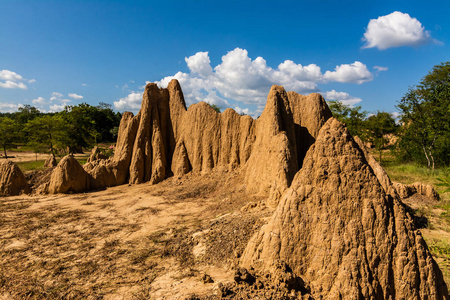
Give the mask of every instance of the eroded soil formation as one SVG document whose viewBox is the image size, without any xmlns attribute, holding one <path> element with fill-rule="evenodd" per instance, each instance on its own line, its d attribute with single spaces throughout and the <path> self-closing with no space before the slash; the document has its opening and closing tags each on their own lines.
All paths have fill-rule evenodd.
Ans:
<svg viewBox="0 0 450 300">
<path fill-rule="evenodd" d="M 318 94 L 302 96 L 274 85 L 269 93 L 266 106 L 260 118 L 255 120 L 248 116 L 240 116 L 230 108 L 219 114 L 206 103 L 193 104 L 187 111 L 181 88 L 175 79 L 164 90 L 153 84 L 146 85 L 140 112 L 135 116 L 125 113 L 121 122 L 115 153 L 109 160 L 93 155 L 83 167 L 72 157 L 64 157 L 48 176 L 49 180 L 33 190 L 51 194 L 96 190 L 126 184 L 130 184 L 84 195 L 87 205 L 96 204 L 95 209 L 87 209 L 89 214 L 104 217 L 108 207 L 93 199 L 98 195 L 104 195 L 103 201 L 116 207 L 129 196 L 139 203 L 149 201 L 148 206 L 128 211 L 127 222 L 138 226 L 93 236 L 91 249 L 79 249 L 67 254 L 77 256 L 79 251 L 95 254 L 97 258 L 85 270 L 114 281 L 114 286 L 107 287 L 102 278 L 93 281 L 99 286 L 83 293 L 97 296 L 132 295 L 140 285 L 147 288 L 140 296 L 204 299 L 222 298 L 307 299 L 448 299 L 448 291 L 441 272 L 401 199 L 412 193 L 436 197 L 428 187 L 420 185 L 409 186 L 393 185 L 383 169 L 366 150 L 360 140 L 349 135 L 344 125 L 332 117 L 324 99 Z M 48 200 L 54 199 L 55 210 L 65 211 L 72 205 L 74 196 L 37 196 L 36 204 L 21 198 L 3 201 L 5 219 L 2 236 L 25 226 L 15 214 L 27 215 L 29 220 L 42 209 L 49 209 Z M 33 265 L 40 252 L 23 240 L 48 232 L 39 225 L 16 241 L 6 238 L 2 240 L 2 249 L 18 249 L 25 266 Z M 130 257 L 122 255 L 133 250 L 121 242 L 138 238 L 164 241 L 164 247 L 158 244 L 143 246 L 155 252 Z M 65 266 L 55 275 L 50 272 L 46 276 L 59 283 L 59 274 L 70 276 L 83 269 L 75 263 Z M 75 235 L 86 230 L 81 220 L 63 214 L 73 226 Z M 116 255 L 110 260 L 111 268 L 98 273 L 99 263 L 108 253 Z M 108 191 L 138 190 L 142 192 L 107 198 Z M 7 293 L 11 293 L 8 274 L 1 273 L 0 284 Z M 177 185 L 197 188 L 189 192 L 169 194 L 177 189 Z M 4 253 L 2 263 L 12 270 L 18 267 L 8 261 L 11 257 Z M 137 276 L 129 264 L 145 264 Z M 164 208 L 153 196 L 171 199 Z M 156 222 L 146 222 L 142 211 L 147 211 Z M 59 217 L 51 215 L 48 224 L 59 224 Z M 118 287 L 120 281 L 114 272 L 126 281 L 122 292 Z M 82 295 L 71 289 L 72 297 Z M 210 186 L 221 193 L 211 193 Z M 101 247 L 115 249 L 102 252 Z M 128 267 L 131 273 L 121 272 Z M 185 224 L 185 215 L 191 223 Z"/>
</svg>

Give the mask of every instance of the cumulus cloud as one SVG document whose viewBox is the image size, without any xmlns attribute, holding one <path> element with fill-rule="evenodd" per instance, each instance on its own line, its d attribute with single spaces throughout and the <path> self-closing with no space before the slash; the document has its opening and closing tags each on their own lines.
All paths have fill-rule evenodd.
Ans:
<svg viewBox="0 0 450 300">
<path fill-rule="evenodd" d="M 185 59 L 188 67 L 191 71 L 192 72 L 197 74 L 203 77 L 206 77 L 212 74 L 213 70 L 210 64 L 210 58 L 209 60 L 208 52 L 197 52 L 196 54 L 188 58 L 187 56 Z"/>
<path fill-rule="evenodd" d="M 409 46 L 418 46 L 433 41 L 429 32 L 425 30 L 420 21 L 415 18 L 412 18 L 409 14 L 397 11 L 385 16 L 381 16 L 376 19 L 371 19 L 368 25 L 363 40 L 367 42 L 362 48 L 378 48 L 379 50 L 383 50 L 394 47 Z"/>
<path fill-rule="evenodd" d="M 58 112 L 64 110 L 64 109 L 66 105 L 64 104 L 55 104 L 48 107 L 50 108 L 49 112 Z"/>
<path fill-rule="evenodd" d="M 235 106 L 234 109 L 238 114 L 245 115 L 250 115 L 253 113 L 247 108 L 243 108 L 245 109 Z"/>
<path fill-rule="evenodd" d="M 355 83 L 360 84 L 372 80 L 373 76 L 368 69 L 366 65 L 358 61 L 353 62 L 355 63 L 349 64 L 343 64 L 335 67 L 335 71 L 328 71 L 327 70 L 323 77 L 327 80 L 340 82 Z"/>
<path fill-rule="evenodd" d="M 79 100 L 85 98 L 81 95 L 80 95 L 73 93 L 69 93 L 68 95 L 69 97 L 74 99 Z"/>
<path fill-rule="evenodd" d="M 172 79 L 177 79 L 182 87 L 187 106 L 200 101 L 205 101 L 211 104 L 215 104 L 223 108 L 228 107 L 234 107 L 253 106 L 255 110 L 241 113 L 255 114 L 261 111 L 265 104 L 267 95 L 272 85 L 276 84 L 284 86 L 286 90 L 291 90 L 303 94 L 319 91 L 318 84 L 331 82 L 354 83 L 358 84 L 372 80 L 373 76 L 365 64 L 357 61 L 351 64 L 344 64 L 337 66 L 335 70 L 323 72 L 317 64 L 302 65 L 290 60 L 283 61 L 275 68 L 268 66 L 266 60 L 260 56 L 252 60 L 246 49 L 237 48 L 222 56 L 221 63 L 214 67 L 211 64 L 208 52 L 199 52 L 185 59 L 189 73 L 179 72 L 172 76 L 167 77 L 155 82 L 161 87 L 166 87 Z M 130 110 L 135 111 L 139 109 L 141 101 L 142 93 L 133 92 L 113 104 L 117 110 Z"/>
<path fill-rule="evenodd" d="M 1 82 L 0 80 L 0 87 L 3 88 L 12 89 L 16 88 L 23 89 L 27 89 L 26 85 L 22 82 L 15 82 L 8 80 L 4 82 Z"/>
<path fill-rule="evenodd" d="M 57 92 L 53 92 L 51 97 L 50 100 L 50 101 L 61 100 L 59 99 L 63 97 L 63 94 Z"/>
<path fill-rule="evenodd" d="M 64 110 L 65 107 L 69 105 L 72 100 L 62 98 L 65 96 L 61 93 L 57 92 L 53 92 L 51 95 L 49 103 L 44 103 L 47 104 L 51 104 L 49 107 L 49 112 L 58 112 Z M 42 106 L 39 108 L 43 110 L 44 109 Z M 38 99 L 41 98 L 40 96 Z"/>
<path fill-rule="evenodd" d="M 36 81 L 36 79 L 32 79 L 28 80 L 28 83 L 35 83 Z"/>
<path fill-rule="evenodd" d="M 10 103 L 0 103 L 0 112 L 6 113 L 7 112 L 12 113 L 18 111 L 18 108 L 23 107 L 23 105 L 19 103 L 20 104 Z"/>
<path fill-rule="evenodd" d="M 27 89 L 27 87 L 22 81 L 24 80 L 22 76 L 12 71 L 8 70 L 1 70 L 0 73 L 0 88 L 14 89 L 16 88 L 23 89 Z"/>
<path fill-rule="evenodd" d="M 114 101 L 114 108 L 120 111 L 124 111 L 126 110 L 131 111 L 135 113 L 139 111 L 143 94 L 142 92 L 133 92 L 123 98 L 119 99 L 119 101 Z"/>
<path fill-rule="evenodd" d="M 33 99 L 32 102 L 33 104 L 38 105 L 42 105 L 46 104 L 46 100 L 42 97 L 38 97 L 37 99 Z"/>
<path fill-rule="evenodd" d="M 21 81 L 23 79 L 22 76 L 12 71 L 6 70 L 1 70 L 0 73 L 0 79 L 3 80 L 17 81 Z"/>
<path fill-rule="evenodd" d="M 352 106 L 362 101 L 362 99 L 360 98 L 350 96 L 348 93 L 342 92 L 338 92 L 334 90 L 332 90 L 326 92 L 322 94 L 325 99 L 329 101 L 338 101 L 345 105 Z"/>
</svg>

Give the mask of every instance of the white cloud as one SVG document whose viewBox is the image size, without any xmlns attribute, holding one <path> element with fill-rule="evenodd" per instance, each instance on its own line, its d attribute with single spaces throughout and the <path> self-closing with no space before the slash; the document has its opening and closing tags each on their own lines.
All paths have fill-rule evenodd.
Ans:
<svg viewBox="0 0 450 300">
<path fill-rule="evenodd" d="M 27 89 L 27 86 L 22 82 L 24 78 L 20 75 L 12 71 L 8 70 L 1 70 L 0 73 L 0 80 L 4 80 L 5 81 L 0 81 L 0 88 L 14 89 L 16 88 L 23 89 Z"/>
<path fill-rule="evenodd" d="M 53 92 L 51 97 L 50 100 L 51 101 L 60 100 L 63 96 L 63 94 L 57 92 Z"/>
<path fill-rule="evenodd" d="M 65 104 L 57 105 L 59 104 L 56 104 L 52 105 L 48 108 L 50 108 L 49 112 L 58 112 L 64 110 L 64 109 L 66 105 Z"/>
<path fill-rule="evenodd" d="M 120 111 L 124 111 L 127 110 L 136 113 L 139 111 L 141 104 L 143 93 L 141 92 L 132 92 L 126 97 L 119 99 L 119 101 L 114 101 L 114 108 Z"/>
<path fill-rule="evenodd" d="M 185 60 L 187 64 L 188 67 L 192 73 L 195 73 L 203 77 L 206 77 L 212 74 L 213 70 L 210 64 L 210 60 L 208 54 L 208 52 L 197 52 L 196 54 L 190 57 L 186 57 Z"/>
<path fill-rule="evenodd" d="M 1 70 L 0 73 L 0 79 L 3 80 L 17 81 L 21 81 L 23 79 L 22 76 L 12 71 L 6 70 Z"/>
<path fill-rule="evenodd" d="M 80 95 L 73 93 L 69 93 L 68 95 L 69 97 L 74 99 L 79 100 L 85 98 L 81 95 Z"/>
<path fill-rule="evenodd" d="M 344 64 L 336 67 L 335 71 L 328 71 L 323 74 L 320 67 L 316 64 L 300 65 L 291 60 L 287 60 L 281 63 L 275 68 L 268 66 L 266 60 L 261 57 L 251 59 L 246 49 L 237 48 L 222 56 L 222 62 L 213 68 L 211 64 L 208 52 L 198 52 L 190 57 L 186 57 L 185 61 L 189 69 L 189 73 L 179 72 L 172 76 L 167 77 L 155 82 L 161 87 L 166 87 L 171 79 L 177 79 L 181 85 L 187 105 L 202 101 L 217 105 L 223 108 L 230 107 L 237 107 L 254 106 L 249 112 L 254 111 L 254 115 L 261 111 L 265 104 L 267 95 L 272 85 L 283 85 L 286 90 L 291 90 L 302 94 L 319 91 L 318 84 L 324 84 L 330 82 L 355 83 L 362 83 L 373 79 L 373 75 L 363 63 L 356 61 L 352 64 Z M 142 93 L 132 92 L 127 96 L 113 103 L 116 109 L 137 111 L 140 106 Z"/>
<path fill-rule="evenodd" d="M 0 80 L 0 87 L 2 88 L 15 89 L 13 88 L 27 89 L 26 85 L 24 83 L 20 82 L 15 82 L 8 80 L 4 82 L 1 82 Z"/>
<path fill-rule="evenodd" d="M 388 69 L 388 67 L 376 66 L 372 67 L 377 70 L 379 72 L 383 71 L 387 71 Z"/>
<path fill-rule="evenodd" d="M 395 111 L 396 112 L 392 112 L 391 115 L 394 119 L 396 119 L 400 117 L 402 115 L 400 113 Z"/>
<path fill-rule="evenodd" d="M 35 83 L 36 81 L 36 79 L 32 79 L 28 80 L 28 83 Z"/>
<path fill-rule="evenodd" d="M 335 67 L 335 71 L 328 71 L 327 70 L 323 77 L 327 80 L 340 82 L 355 83 L 360 84 L 372 80 L 373 76 L 368 69 L 366 65 L 358 61 L 353 62 L 355 63 L 349 64 L 343 64 Z"/>
<path fill-rule="evenodd" d="M 323 97 L 328 101 L 332 100 L 333 101 L 338 101 L 345 105 L 352 106 L 362 101 L 362 99 L 355 97 L 350 96 L 348 93 L 342 92 L 338 92 L 334 90 L 332 90 L 324 93 L 322 93 Z"/>
<path fill-rule="evenodd" d="M 83 86 L 87 86 L 87 84 L 85 83 L 80 84 Z"/>
<path fill-rule="evenodd" d="M 247 108 L 243 109 L 239 107 L 235 106 L 234 109 L 237 113 L 242 115 L 243 114 L 247 115 L 251 115 L 252 112 Z"/>
<path fill-rule="evenodd" d="M 371 19 L 368 25 L 363 40 L 367 42 L 362 48 L 372 48 L 376 47 L 380 50 L 384 50 L 388 48 L 406 46 L 418 46 L 433 41 L 428 30 L 427 32 L 420 22 L 416 18 L 412 18 L 409 14 L 397 11 L 385 16 L 381 16 L 376 19 Z"/>
<path fill-rule="evenodd" d="M 53 92 L 51 95 L 50 99 L 50 103 L 46 103 L 44 104 L 53 104 L 49 106 L 49 112 L 58 112 L 64 110 L 65 107 L 69 105 L 72 100 L 62 98 L 65 96 L 61 93 L 57 92 Z M 39 107 L 40 110 L 45 110 L 43 106 Z"/>
<path fill-rule="evenodd" d="M 32 102 L 33 104 L 38 105 L 43 105 L 47 102 L 46 101 L 43 97 L 38 97 L 37 99 L 33 99 Z"/>
<path fill-rule="evenodd" d="M 23 107 L 23 105 L 19 103 L 20 104 L 8 103 L 0 103 L 0 112 L 4 112 L 3 113 L 7 112 L 12 113 L 18 111 L 18 108 Z"/>
</svg>

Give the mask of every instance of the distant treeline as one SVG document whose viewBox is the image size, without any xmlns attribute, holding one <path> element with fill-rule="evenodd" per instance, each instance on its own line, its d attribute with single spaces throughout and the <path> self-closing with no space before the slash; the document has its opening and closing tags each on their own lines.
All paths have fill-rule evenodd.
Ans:
<svg viewBox="0 0 450 300">
<path fill-rule="evenodd" d="M 45 153 L 60 154 L 79 152 L 83 148 L 87 149 L 98 143 L 114 142 L 117 136 L 119 124 L 122 116 L 121 113 L 113 111 L 110 104 L 100 102 L 99 106 L 94 106 L 84 103 L 74 106 L 66 106 L 63 111 L 55 113 L 45 113 L 41 112 L 33 106 L 27 105 L 20 107 L 17 112 L 11 113 L 0 113 L 0 145 L 6 157 L 6 150 L 21 144 L 25 144 L 32 148 L 35 152 Z"/>
</svg>

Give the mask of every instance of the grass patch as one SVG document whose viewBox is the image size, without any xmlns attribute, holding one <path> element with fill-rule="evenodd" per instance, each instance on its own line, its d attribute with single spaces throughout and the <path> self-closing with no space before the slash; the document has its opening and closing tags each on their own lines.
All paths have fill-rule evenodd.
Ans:
<svg viewBox="0 0 450 300">
<path fill-rule="evenodd" d="M 36 161 L 32 161 L 18 162 L 16 163 L 21 170 L 22 172 L 29 171 L 41 170 L 45 168 L 44 167 L 45 160 L 38 160 Z"/>
<path fill-rule="evenodd" d="M 391 180 L 396 181 L 407 184 L 410 184 L 416 182 L 421 182 L 435 185 L 439 182 L 438 178 L 445 176 L 449 173 L 447 169 L 438 169 L 432 170 L 425 167 L 414 164 L 400 164 L 386 163 L 382 165 L 386 171 L 391 179 Z"/>
<path fill-rule="evenodd" d="M 44 166 L 45 160 L 31 160 L 33 161 L 28 161 L 16 162 L 16 163 L 21 170 L 22 172 L 31 171 L 36 171 L 43 170 Z M 76 157 L 75 155 L 75 159 L 82 165 L 86 163 L 88 158 L 86 157 Z M 57 158 L 57 162 L 59 163 L 60 159 L 61 158 Z"/>
</svg>

